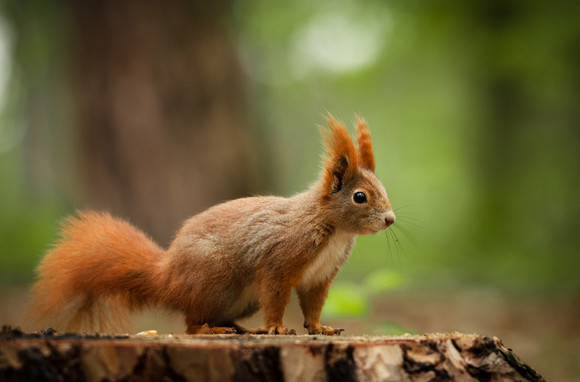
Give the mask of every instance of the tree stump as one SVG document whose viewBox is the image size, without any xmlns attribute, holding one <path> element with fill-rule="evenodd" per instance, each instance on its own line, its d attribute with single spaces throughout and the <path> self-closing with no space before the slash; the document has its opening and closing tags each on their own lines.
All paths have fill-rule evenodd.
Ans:
<svg viewBox="0 0 580 382">
<path fill-rule="evenodd" d="M 520 381 L 543 381 L 542 377 L 522 361 L 497 338 L 455 333 L 418 336 L 389 336 L 355 337 L 226 335 L 206 336 L 170 335 L 138 336 L 83 335 L 71 334 L 57 335 L 50 330 L 39 333 L 24 333 L 4 326 L 0 339 L 0 381 L 46 380 L 64 381 L 79 380 L 97 381 L 108 380 L 247 381 Z"/>
</svg>

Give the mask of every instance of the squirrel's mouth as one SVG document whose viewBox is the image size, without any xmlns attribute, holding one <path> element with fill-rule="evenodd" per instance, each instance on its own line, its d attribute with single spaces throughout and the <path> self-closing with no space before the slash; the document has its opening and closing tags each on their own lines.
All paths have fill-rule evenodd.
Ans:
<svg viewBox="0 0 580 382">
<path fill-rule="evenodd" d="M 387 223 L 386 221 L 379 221 L 377 225 L 375 227 L 371 228 L 369 228 L 367 232 L 363 234 L 373 235 L 386 230 L 388 227 L 392 225 L 392 223 L 388 224 Z"/>
</svg>

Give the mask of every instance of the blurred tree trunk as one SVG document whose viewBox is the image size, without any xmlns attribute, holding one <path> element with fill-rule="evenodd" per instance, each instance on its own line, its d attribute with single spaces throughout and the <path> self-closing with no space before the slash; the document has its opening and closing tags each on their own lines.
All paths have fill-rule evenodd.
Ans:
<svg viewBox="0 0 580 382">
<path fill-rule="evenodd" d="M 217 202 L 247 194 L 250 190 L 251 155 L 244 79 L 227 19 L 230 3 L 226 1 L 207 2 L 180 0 L 165 2 L 118 0 L 66 1 L 71 21 L 73 84 L 72 88 L 75 128 L 79 144 L 77 153 L 80 189 L 73 193 L 83 195 L 78 206 L 105 209 L 129 219 L 165 245 L 185 218 Z"/>
<path fill-rule="evenodd" d="M 480 248 L 494 248 L 510 231 L 512 222 L 508 217 L 513 211 L 511 197 L 507 194 L 512 186 L 519 167 L 518 158 L 518 141 L 526 127 L 522 122 L 529 107 L 526 103 L 521 81 L 518 72 L 506 70 L 499 58 L 505 56 L 505 41 L 513 27 L 519 23 L 522 16 L 526 11 L 525 7 L 512 1 L 493 0 L 483 4 L 473 4 L 471 24 L 486 37 L 480 44 L 479 59 L 479 73 L 475 76 L 480 84 L 480 96 L 483 113 L 478 131 L 480 148 L 477 152 L 477 164 L 481 196 L 478 200 L 475 214 L 478 218 L 474 225 L 477 229 L 474 239 Z M 494 243 L 489 243 L 489 237 L 495 237 Z"/>
</svg>

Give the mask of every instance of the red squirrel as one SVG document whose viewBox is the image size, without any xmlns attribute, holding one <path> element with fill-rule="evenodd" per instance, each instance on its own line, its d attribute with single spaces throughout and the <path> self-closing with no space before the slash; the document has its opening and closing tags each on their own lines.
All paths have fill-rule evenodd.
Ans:
<svg viewBox="0 0 580 382">
<path fill-rule="evenodd" d="M 185 314 L 187 334 L 240 333 L 296 334 L 294 330 L 283 326 L 283 317 L 292 289 L 296 290 L 308 333 L 334 335 L 343 331 L 319 324 L 321 311 L 333 279 L 350 254 L 358 235 L 374 234 L 387 228 L 395 222 L 395 215 L 384 187 L 374 174 L 375 163 L 370 132 L 364 119 L 357 117 L 357 149 L 345 126 L 329 114 L 327 118 L 328 128 L 321 129 L 326 153 L 320 178 L 308 190 L 288 198 L 269 196 L 247 197 L 219 204 L 186 220 L 167 250 L 162 249 L 141 231 L 130 224 L 105 213 L 86 211 L 69 218 L 63 224 L 60 239 L 44 258 L 38 268 L 38 279 L 33 288 L 32 315 L 58 329 L 66 330 L 111 332 L 120 330 L 128 321 L 128 313 L 150 306 L 156 306 Z M 254 314 L 260 308 L 264 310 L 264 329 L 247 330 L 237 325 L 236 321 Z"/>
</svg>

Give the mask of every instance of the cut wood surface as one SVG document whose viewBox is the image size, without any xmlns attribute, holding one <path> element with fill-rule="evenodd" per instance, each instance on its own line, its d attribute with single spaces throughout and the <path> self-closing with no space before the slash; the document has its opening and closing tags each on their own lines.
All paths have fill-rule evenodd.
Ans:
<svg viewBox="0 0 580 382">
<path fill-rule="evenodd" d="M 361 337 L 224 335 L 206 336 L 166 335 L 131 336 L 87 335 L 66 334 L 58 335 L 49 330 L 41 334 L 25 333 L 5 327 L 0 337 L 0 381 L 46 380 L 86 380 L 90 381 L 113 380 L 240 381 L 509 381 L 543 381 L 542 377 L 522 361 L 497 338 L 455 333 L 418 336 L 383 336 Z"/>
</svg>

